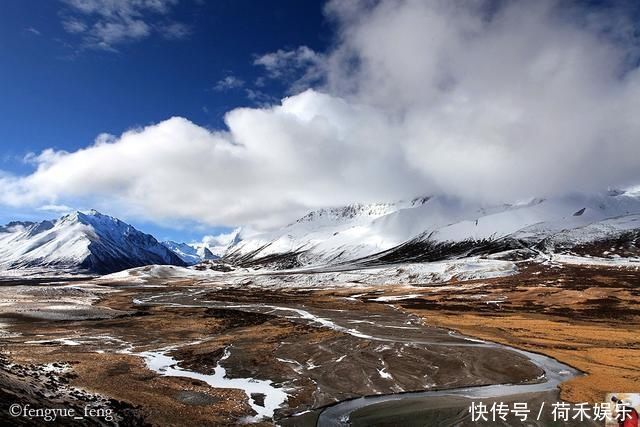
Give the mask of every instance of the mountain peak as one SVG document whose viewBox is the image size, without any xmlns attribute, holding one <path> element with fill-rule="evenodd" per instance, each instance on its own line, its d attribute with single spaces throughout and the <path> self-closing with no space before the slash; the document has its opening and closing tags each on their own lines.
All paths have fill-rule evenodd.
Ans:
<svg viewBox="0 0 640 427">
<path fill-rule="evenodd" d="M 2 227 L 3 234 L 0 238 L 0 267 L 8 268 L 41 267 L 55 267 L 75 271 L 89 271 L 95 273 L 108 273 L 128 268 L 152 264 L 164 264 L 181 265 L 185 264 L 176 254 L 162 245 L 152 236 L 139 231 L 135 227 L 93 209 L 88 211 L 76 211 L 62 217 L 56 221 L 45 221 L 10 227 Z"/>
<path fill-rule="evenodd" d="M 88 217 L 101 218 L 107 219 L 115 221 L 120 221 L 116 218 L 108 215 L 103 214 L 97 210 L 95 209 L 91 209 L 87 211 L 76 211 L 77 214 L 84 217 Z"/>
<path fill-rule="evenodd" d="M 204 260 L 218 259 L 219 257 L 212 252 L 209 248 L 201 244 L 194 244 L 180 243 L 168 240 L 160 243 L 173 252 L 188 265 L 196 264 Z"/>
<path fill-rule="evenodd" d="M 357 202 L 346 205 L 319 209 L 310 212 L 296 221 L 296 223 L 314 222 L 322 219 L 331 221 L 342 220 L 351 220 L 359 217 L 366 218 L 374 218 L 386 215 L 400 209 L 420 206 L 428 202 L 432 196 L 419 196 L 408 201 L 402 200 L 393 202 L 363 203 Z"/>
<path fill-rule="evenodd" d="M 59 219 L 60 222 L 66 222 L 81 223 L 87 225 L 96 225 L 100 223 L 114 223 L 120 225 L 124 225 L 125 223 L 118 219 L 114 217 L 107 215 L 103 214 L 95 209 L 91 209 L 87 211 L 81 211 L 79 210 L 68 214 Z"/>
</svg>

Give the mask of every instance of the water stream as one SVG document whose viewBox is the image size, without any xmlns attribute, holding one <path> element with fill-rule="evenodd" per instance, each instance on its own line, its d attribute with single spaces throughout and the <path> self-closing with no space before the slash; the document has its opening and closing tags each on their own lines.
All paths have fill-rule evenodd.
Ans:
<svg viewBox="0 0 640 427">
<path fill-rule="evenodd" d="M 526 356 L 530 361 L 546 372 L 540 382 L 523 384 L 502 384 L 483 386 L 458 388 L 443 390 L 422 391 L 397 394 L 390 394 L 361 397 L 340 402 L 324 409 L 320 414 L 317 425 L 323 427 L 343 426 L 347 425 L 350 414 L 359 409 L 380 403 L 407 399 L 440 397 L 445 396 L 455 396 L 478 400 L 503 397 L 526 393 L 546 392 L 555 389 L 560 383 L 579 375 L 579 371 L 552 358 L 539 354 L 517 349 L 495 343 L 496 347 L 504 348 Z"/>
</svg>

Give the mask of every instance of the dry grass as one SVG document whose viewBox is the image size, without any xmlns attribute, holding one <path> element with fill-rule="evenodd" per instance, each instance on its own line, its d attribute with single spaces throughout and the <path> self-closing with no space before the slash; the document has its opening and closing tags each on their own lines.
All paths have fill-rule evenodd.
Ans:
<svg viewBox="0 0 640 427">
<path fill-rule="evenodd" d="M 571 402 L 601 402 L 606 393 L 614 391 L 627 392 L 637 392 L 640 388 L 640 341 L 638 335 L 640 323 L 627 321 L 614 325 L 584 322 L 573 323 L 563 318 L 544 317 L 534 314 L 506 314 L 506 315 L 416 310 L 430 324 L 456 330 L 463 334 L 497 342 L 540 353 L 553 357 L 586 373 L 586 376 L 577 377 L 561 385 L 561 398 Z"/>
<path fill-rule="evenodd" d="M 466 335 L 501 343 L 551 356 L 586 373 L 561 385 L 561 397 L 571 402 L 600 402 L 608 392 L 640 392 L 640 308 L 637 302 L 640 295 L 640 271 L 633 269 L 579 266 L 548 267 L 533 265 L 521 269 L 519 274 L 509 277 L 456 283 L 456 288 L 432 288 L 419 297 L 402 305 L 423 318 L 429 324 L 455 330 Z M 488 304 L 492 300 L 500 300 L 499 304 Z"/>
</svg>

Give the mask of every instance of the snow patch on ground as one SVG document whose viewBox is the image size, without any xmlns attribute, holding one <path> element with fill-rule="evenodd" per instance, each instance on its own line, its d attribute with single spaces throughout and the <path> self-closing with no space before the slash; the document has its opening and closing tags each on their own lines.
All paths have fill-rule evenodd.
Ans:
<svg viewBox="0 0 640 427">
<path fill-rule="evenodd" d="M 517 273 L 516 262 L 477 257 L 470 257 L 462 259 L 427 263 L 409 263 L 398 265 L 368 268 L 360 266 L 344 267 L 338 271 L 332 271 L 328 268 L 324 269 L 305 270 L 301 269 L 272 271 L 243 269 L 225 273 L 211 270 L 197 270 L 190 268 L 154 265 L 132 269 L 104 276 L 96 280 L 100 282 L 118 282 L 142 284 L 148 283 L 152 286 L 155 279 L 192 279 L 208 285 L 219 283 L 224 286 L 235 286 L 281 288 L 317 288 L 364 287 L 371 285 L 393 285 L 397 284 L 418 285 L 446 282 L 452 279 L 463 280 L 485 279 L 512 275 Z"/>
<path fill-rule="evenodd" d="M 389 379 L 393 379 L 392 375 L 386 371 L 386 368 L 382 368 L 377 370 L 381 378 Z"/>
<path fill-rule="evenodd" d="M 231 351 L 227 348 L 217 365 L 212 376 L 184 369 L 178 366 L 178 361 L 163 352 L 156 352 L 150 351 L 137 354 L 144 358 L 148 368 L 164 376 L 173 376 L 190 378 L 202 381 L 215 388 L 225 388 L 240 389 L 244 391 L 252 408 L 258 414 L 250 422 L 258 422 L 266 418 L 273 418 L 275 410 L 282 406 L 288 398 L 288 394 L 283 388 L 275 387 L 271 381 L 251 378 L 227 378 L 225 368 L 219 363 L 229 358 Z M 256 404 L 250 396 L 254 394 L 265 394 L 264 407 Z"/>
<path fill-rule="evenodd" d="M 419 294 L 410 294 L 406 295 L 401 295 L 385 296 L 373 298 L 372 301 L 381 302 L 385 302 L 400 301 L 408 299 L 416 298 L 422 296 Z"/>
<path fill-rule="evenodd" d="M 41 340 L 25 341 L 25 344 L 40 344 L 57 343 L 61 345 L 68 346 L 77 346 L 81 345 L 81 343 L 77 341 L 65 338 L 56 338 L 58 339 L 45 340 Z"/>
<path fill-rule="evenodd" d="M 150 279 L 168 279 L 185 278 L 187 279 L 213 277 L 224 273 L 211 270 L 202 271 L 191 268 L 182 267 L 167 265 L 150 265 L 148 266 L 134 268 L 106 275 L 100 277 L 95 281 L 102 282 L 126 282 L 130 283 L 143 284 Z"/>
<path fill-rule="evenodd" d="M 640 258 L 609 258 L 591 257 L 568 255 L 559 255 L 557 254 L 552 257 L 554 262 L 573 265 L 582 265 L 605 266 L 625 268 L 634 267 L 637 269 L 640 268 Z"/>
</svg>

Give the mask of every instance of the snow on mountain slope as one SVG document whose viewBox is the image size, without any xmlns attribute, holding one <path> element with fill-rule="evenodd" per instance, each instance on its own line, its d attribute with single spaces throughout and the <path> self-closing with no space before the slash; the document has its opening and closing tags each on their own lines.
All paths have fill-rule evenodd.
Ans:
<svg viewBox="0 0 640 427">
<path fill-rule="evenodd" d="M 380 239 L 378 235 L 369 232 L 373 220 L 406 208 L 414 208 L 427 202 L 429 198 L 418 198 L 411 201 L 403 201 L 396 203 L 372 204 L 354 204 L 337 208 L 321 209 L 310 213 L 282 229 L 273 232 L 249 235 L 245 231 L 241 231 L 235 243 L 230 246 L 225 255 L 226 258 L 237 261 L 243 259 L 265 257 L 285 253 L 308 251 L 309 263 L 337 261 L 383 250 L 388 247 L 388 243 Z"/>
<path fill-rule="evenodd" d="M 267 271 L 241 268 L 230 272 L 224 272 L 208 269 L 203 270 L 168 266 L 150 266 L 131 269 L 101 277 L 99 280 L 109 283 L 117 281 L 153 285 L 160 279 L 169 281 L 173 278 L 207 279 L 209 283 L 222 283 L 226 286 L 236 286 L 253 288 L 262 287 L 270 289 L 283 288 L 320 288 L 325 289 L 345 287 L 368 287 L 372 285 L 421 285 L 448 281 L 454 278 L 458 280 L 475 280 L 509 276 L 517 273 L 517 265 L 513 262 L 488 258 L 470 257 L 465 259 L 426 263 L 405 263 L 401 265 L 387 265 L 363 268 L 348 268 L 342 269 L 322 268 L 314 270 L 299 269 L 293 270 Z"/>
<path fill-rule="evenodd" d="M 37 268 L 99 273 L 107 273 L 133 267 L 151 264 L 163 264 L 184 265 L 183 261 L 175 254 L 162 245 L 154 238 L 117 219 L 93 210 L 87 213 L 75 212 L 54 221 L 44 221 L 39 223 L 25 222 L 14 222 L 0 228 L 0 269 L 28 269 Z"/>
<path fill-rule="evenodd" d="M 266 233 L 253 233 L 247 230 L 236 230 L 221 236 L 206 236 L 201 243 L 189 244 L 170 242 L 160 243 L 154 238 L 117 219 L 93 211 L 86 213 L 76 212 L 54 221 L 30 222 L 14 222 L 0 228 L 0 270 L 45 268 L 75 272 L 109 273 L 132 267 L 154 264 L 193 265 L 205 259 L 218 259 L 217 254 L 224 254 L 224 262 L 246 267 L 269 266 L 276 268 L 290 268 L 358 262 L 373 265 L 388 263 L 432 261 L 498 252 L 510 249 L 530 248 L 527 253 L 547 252 L 604 257 L 640 257 L 640 191 L 589 195 L 577 195 L 489 206 L 442 196 L 385 204 L 355 204 L 339 208 L 320 209 L 279 230 Z"/>
<path fill-rule="evenodd" d="M 181 243 L 170 241 L 166 241 L 161 244 L 176 254 L 183 261 L 188 265 L 194 265 L 204 260 L 211 260 L 219 258 L 218 256 L 214 255 L 208 247 L 201 245 Z"/>
<path fill-rule="evenodd" d="M 618 216 L 571 229 L 564 229 L 553 234 L 553 240 L 558 243 L 570 244 L 582 244 L 605 239 L 613 237 L 622 233 L 640 230 L 640 214 L 629 214 L 631 215 Z"/>
<path fill-rule="evenodd" d="M 196 253 L 201 260 L 209 260 L 218 259 L 227 249 L 228 245 L 222 245 L 210 246 L 205 243 L 198 242 L 189 244 L 196 250 Z"/>
<path fill-rule="evenodd" d="M 226 232 L 215 235 L 205 235 L 200 242 L 194 242 L 188 244 L 195 249 L 202 260 L 214 260 L 223 256 L 229 247 L 238 241 L 238 236 L 241 230 L 240 227 Z"/>
<path fill-rule="evenodd" d="M 577 243 L 599 239 L 631 229 L 640 229 L 640 224 L 633 219 L 633 214 L 640 214 L 640 196 L 635 193 L 616 192 L 607 194 L 585 195 L 579 194 L 549 199 L 535 199 L 525 202 L 487 206 L 463 202 L 457 199 L 440 196 L 384 205 L 351 205 L 343 208 L 325 209 L 313 212 L 280 230 L 251 236 L 241 236 L 242 240 L 230 247 L 226 255 L 227 260 L 242 264 L 271 259 L 284 254 L 295 254 L 295 262 L 303 265 L 333 263 L 367 257 L 410 241 L 447 242 L 494 241 L 503 237 L 534 244 L 545 239 Z M 287 266 L 296 265 L 289 262 Z"/>
<path fill-rule="evenodd" d="M 196 264 L 201 261 L 201 259 L 197 252 L 195 248 L 185 243 L 180 243 L 172 241 L 164 241 L 160 243 L 173 252 L 184 262 L 188 265 L 192 265 Z"/>
</svg>

